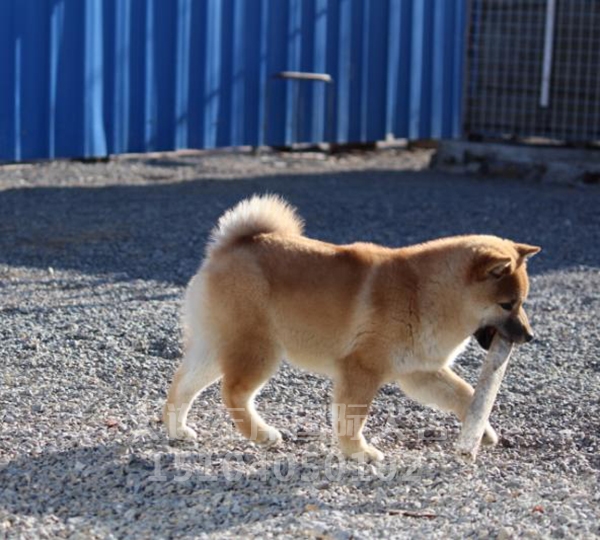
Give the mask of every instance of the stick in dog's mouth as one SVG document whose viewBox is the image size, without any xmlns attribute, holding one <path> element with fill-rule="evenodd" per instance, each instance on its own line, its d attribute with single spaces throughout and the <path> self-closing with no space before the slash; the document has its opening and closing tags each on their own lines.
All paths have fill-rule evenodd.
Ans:
<svg viewBox="0 0 600 540">
<path fill-rule="evenodd" d="M 513 349 L 514 344 L 499 334 L 491 342 L 492 347 L 486 356 L 475 391 L 472 402 L 465 417 L 457 445 L 458 453 L 468 457 L 473 461 L 475 460 L 486 425 Z"/>
</svg>

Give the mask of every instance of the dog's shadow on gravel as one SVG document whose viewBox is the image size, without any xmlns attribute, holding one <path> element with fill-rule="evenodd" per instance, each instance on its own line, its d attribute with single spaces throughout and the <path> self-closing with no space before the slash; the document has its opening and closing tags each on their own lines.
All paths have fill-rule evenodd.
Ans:
<svg viewBox="0 0 600 540">
<path fill-rule="evenodd" d="M 600 224 L 597 199 L 590 190 L 497 180 L 486 181 L 425 171 L 405 172 L 369 171 L 305 175 L 257 177 L 241 180 L 197 180 L 166 184 L 113 186 L 100 188 L 33 188 L 0 191 L 0 263 L 39 268 L 71 269 L 88 274 L 116 273 L 124 279 L 150 279 L 179 284 L 185 283 L 197 268 L 210 230 L 222 212 L 243 198 L 255 193 L 273 192 L 281 194 L 297 207 L 306 221 L 308 236 L 339 243 L 361 240 L 399 246 L 442 236 L 467 233 L 488 233 L 542 246 L 544 251 L 531 266 L 532 273 L 581 265 L 600 266 L 600 255 L 595 247 Z"/>
<path fill-rule="evenodd" d="M 250 473 L 242 464 L 243 457 L 229 453 L 206 455 L 182 452 L 179 460 L 177 452 L 157 453 L 147 457 L 122 446 L 105 446 L 101 445 L 19 458 L 0 467 L 1 508 L 13 514 L 43 518 L 49 515 L 80 530 L 94 529 L 103 534 L 111 533 L 118 537 L 135 529 L 136 534 L 149 538 L 163 534 L 166 529 L 172 535 L 207 533 L 280 516 L 297 515 L 311 510 L 311 499 L 294 489 L 294 481 L 286 482 L 289 472 L 284 464 Z M 275 485 L 286 483 L 285 489 Z"/>
</svg>

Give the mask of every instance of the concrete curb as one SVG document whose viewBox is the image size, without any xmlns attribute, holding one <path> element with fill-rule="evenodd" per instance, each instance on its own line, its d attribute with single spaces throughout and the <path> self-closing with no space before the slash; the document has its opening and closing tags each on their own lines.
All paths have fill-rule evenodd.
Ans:
<svg viewBox="0 0 600 540">
<path fill-rule="evenodd" d="M 492 177 L 512 178 L 545 183 L 573 185 L 589 184 L 600 184 L 600 150 L 541 146 L 503 144 L 499 143 L 481 143 L 465 141 L 442 141 L 432 161 L 432 168 L 452 172 L 470 173 Z"/>
</svg>

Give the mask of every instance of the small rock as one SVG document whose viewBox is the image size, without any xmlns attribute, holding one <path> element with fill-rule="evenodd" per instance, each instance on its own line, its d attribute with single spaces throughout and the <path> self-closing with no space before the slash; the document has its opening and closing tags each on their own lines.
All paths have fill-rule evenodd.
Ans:
<svg viewBox="0 0 600 540">
<path fill-rule="evenodd" d="M 504 527 L 498 532 L 497 539 L 498 540 L 509 540 L 513 538 L 514 536 L 514 531 L 512 528 L 508 527 Z"/>
</svg>

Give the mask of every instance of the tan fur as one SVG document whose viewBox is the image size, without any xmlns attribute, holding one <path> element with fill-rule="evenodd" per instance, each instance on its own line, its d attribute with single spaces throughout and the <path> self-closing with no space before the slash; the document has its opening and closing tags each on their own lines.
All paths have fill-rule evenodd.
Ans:
<svg viewBox="0 0 600 540">
<path fill-rule="evenodd" d="M 529 339 L 531 331 L 522 307 L 528 288 L 525 260 L 540 249 L 491 236 L 452 237 L 398 249 L 362 243 L 340 246 L 302 237 L 302 223 L 294 209 L 277 197 L 265 196 L 243 201 L 224 215 L 213 232 L 206 259 L 187 289 L 184 312 L 187 340 L 185 356 L 169 390 L 164 417 L 169 436 L 195 438 L 195 433 L 185 424 L 190 405 L 201 390 L 222 376 L 224 401 L 241 433 L 256 442 L 273 443 L 282 437 L 276 429 L 266 424 L 254 409 L 253 397 L 276 370 L 283 356 L 296 365 L 334 378 L 334 426 L 343 452 L 349 456 L 379 460 L 383 454 L 366 442 L 361 432 L 372 400 L 382 384 L 394 381 L 412 398 L 451 411 L 463 419 L 474 389 L 449 368 L 475 330 L 488 325 L 511 334 L 513 341 Z M 491 443 L 498 439 L 489 424 L 485 434 Z M 515 302 L 510 312 L 498 306 L 503 302 Z"/>
</svg>

